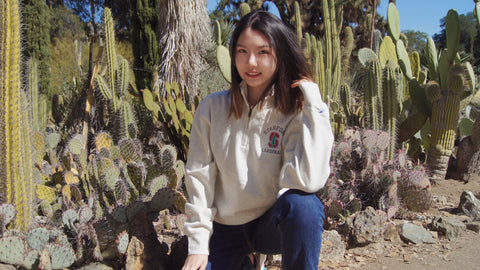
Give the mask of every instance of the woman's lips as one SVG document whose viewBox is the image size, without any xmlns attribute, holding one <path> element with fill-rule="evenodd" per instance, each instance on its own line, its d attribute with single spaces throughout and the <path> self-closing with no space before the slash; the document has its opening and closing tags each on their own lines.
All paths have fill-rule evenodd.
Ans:
<svg viewBox="0 0 480 270">
<path fill-rule="evenodd" d="M 246 72 L 246 74 L 248 77 L 255 78 L 259 76 L 260 76 L 261 73 L 259 72 Z"/>
</svg>

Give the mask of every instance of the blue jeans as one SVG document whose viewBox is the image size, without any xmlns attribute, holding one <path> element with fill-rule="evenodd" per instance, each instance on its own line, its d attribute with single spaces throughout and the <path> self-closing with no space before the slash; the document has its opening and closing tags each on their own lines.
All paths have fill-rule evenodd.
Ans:
<svg viewBox="0 0 480 270">
<path fill-rule="evenodd" d="M 274 206 L 259 218 L 242 225 L 225 225 L 213 222 L 213 233 L 210 240 L 210 252 L 207 270 L 251 270 L 253 266 L 248 256 L 251 252 L 257 252 L 265 254 L 282 254 L 282 269 L 287 270 L 317 270 L 319 261 L 323 229 L 324 212 L 323 205 L 315 195 L 297 190 L 289 190 L 279 197 Z"/>
</svg>

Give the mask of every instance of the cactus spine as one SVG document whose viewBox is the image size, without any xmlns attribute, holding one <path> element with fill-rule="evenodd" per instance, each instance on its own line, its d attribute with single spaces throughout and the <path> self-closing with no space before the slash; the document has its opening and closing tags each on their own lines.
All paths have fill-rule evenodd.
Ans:
<svg viewBox="0 0 480 270">
<path fill-rule="evenodd" d="M 17 217 L 13 226 L 25 232 L 30 226 L 33 215 L 34 186 L 33 173 L 32 147 L 30 139 L 30 132 L 26 99 L 21 90 L 20 79 L 20 28 L 19 1 L 13 0 L 9 0 L 0 2 L 0 15 L 1 23 L 0 28 L 2 53 L 0 55 L 0 100 L 0 115 L 2 123 L 0 133 L 1 137 L 0 150 L 1 155 L 0 170 L 1 179 L 0 188 L 3 195 L 2 201 L 4 200 L 8 203 L 14 204 L 17 211 Z"/>
</svg>

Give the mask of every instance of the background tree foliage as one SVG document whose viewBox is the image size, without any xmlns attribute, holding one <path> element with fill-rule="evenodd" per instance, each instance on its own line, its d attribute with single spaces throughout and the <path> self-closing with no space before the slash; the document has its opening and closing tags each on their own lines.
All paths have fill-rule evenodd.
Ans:
<svg viewBox="0 0 480 270">
<path fill-rule="evenodd" d="M 51 95 L 50 80 L 50 71 L 49 64 L 50 66 L 51 49 L 50 28 L 51 30 L 50 17 L 50 10 L 44 0 L 25 0 L 23 3 L 22 13 L 23 21 L 23 38 L 29 42 L 24 42 L 23 51 L 23 55 L 25 59 L 33 58 L 38 60 L 39 80 L 39 88 L 41 93 Z"/>
<path fill-rule="evenodd" d="M 158 37 L 158 15 L 155 0 L 133 0 L 131 4 L 130 20 L 132 24 L 132 32 L 131 39 L 134 58 L 134 70 L 137 87 L 140 89 L 144 88 L 153 89 L 153 75 L 159 62 Z"/>
</svg>

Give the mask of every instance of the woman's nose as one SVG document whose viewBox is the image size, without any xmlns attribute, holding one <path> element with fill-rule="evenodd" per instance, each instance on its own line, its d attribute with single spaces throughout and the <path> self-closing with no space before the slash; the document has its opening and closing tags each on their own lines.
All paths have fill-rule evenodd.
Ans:
<svg viewBox="0 0 480 270">
<path fill-rule="evenodd" d="M 257 61 L 255 56 L 254 54 L 250 54 L 248 57 L 248 64 L 251 66 L 255 66 L 257 65 Z"/>
</svg>

